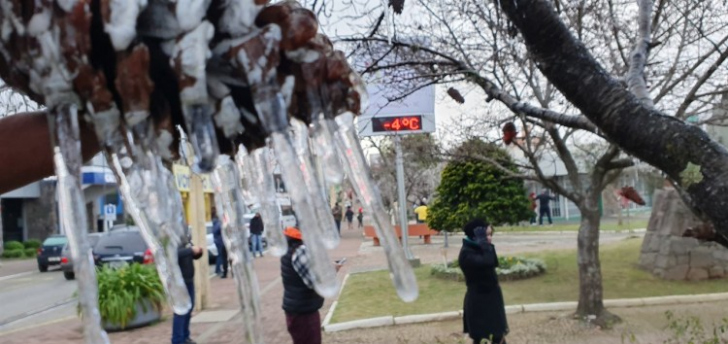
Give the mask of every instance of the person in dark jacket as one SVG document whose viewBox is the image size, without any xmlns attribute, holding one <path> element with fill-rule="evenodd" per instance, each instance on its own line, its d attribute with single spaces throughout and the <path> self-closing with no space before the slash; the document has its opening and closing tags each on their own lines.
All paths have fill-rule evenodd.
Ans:
<svg viewBox="0 0 728 344">
<path fill-rule="evenodd" d="M 467 289 L 464 300 L 464 308 L 463 318 L 464 332 L 468 333 L 473 342 L 478 344 L 482 342 L 498 344 L 506 344 L 505 337 L 509 330 L 506 317 L 503 297 L 496 273 L 496 268 L 498 264 L 498 258 L 494 247 L 491 242 L 493 230 L 488 223 L 480 219 L 475 219 L 465 225 L 464 230 L 467 237 L 463 240 L 463 245 L 458 258 L 459 265 L 465 277 Z"/>
<path fill-rule="evenodd" d="M 323 305 L 325 299 L 317 294 L 314 288 L 310 269 L 309 256 L 307 249 L 302 240 L 301 232 L 297 228 L 289 227 L 285 229 L 284 234 L 288 242 L 288 252 L 281 257 L 281 275 L 284 292 L 282 306 L 286 316 L 287 329 L 292 338 L 294 344 L 321 344 L 321 322 L 319 310 Z M 337 264 L 335 269 L 340 270 L 341 265 Z"/>
<path fill-rule="evenodd" d="M 228 260 L 227 253 L 222 236 L 222 226 L 221 222 L 217 216 L 213 214 L 212 222 L 214 243 L 217 249 L 218 253 L 216 260 L 215 273 L 219 275 L 222 278 L 227 278 L 228 266 Z"/>
<path fill-rule="evenodd" d="M 345 217 L 347 221 L 347 226 L 348 230 L 352 230 L 353 228 L 353 221 L 354 213 L 351 206 L 347 206 L 345 214 Z"/>
<path fill-rule="evenodd" d="M 186 314 L 182 315 L 174 314 L 173 319 L 173 324 L 171 344 L 194 344 L 197 343 L 190 338 L 190 332 L 189 328 L 192 310 L 194 307 L 194 273 L 195 273 L 193 260 L 199 259 L 203 253 L 202 248 L 196 246 L 184 245 L 178 249 L 178 263 L 191 300 L 191 308 Z"/>
<path fill-rule="evenodd" d="M 332 209 L 332 215 L 334 218 L 337 228 L 337 230 L 340 234 L 341 220 L 342 222 L 343 213 L 341 207 L 337 201 Z"/>
<path fill-rule="evenodd" d="M 263 257 L 262 242 L 262 235 L 264 231 L 264 226 L 262 218 L 260 213 L 256 213 L 254 217 L 250 220 L 250 228 L 251 240 L 253 256 L 255 257 L 257 252 L 261 256 L 259 257 Z"/>
<path fill-rule="evenodd" d="M 546 215 L 551 226 L 552 222 L 550 205 L 550 201 L 554 201 L 557 199 L 549 194 L 548 190 L 544 190 L 540 195 L 535 198 L 539 201 L 539 225 L 543 225 L 543 219 L 544 215 Z"/>
</svg>

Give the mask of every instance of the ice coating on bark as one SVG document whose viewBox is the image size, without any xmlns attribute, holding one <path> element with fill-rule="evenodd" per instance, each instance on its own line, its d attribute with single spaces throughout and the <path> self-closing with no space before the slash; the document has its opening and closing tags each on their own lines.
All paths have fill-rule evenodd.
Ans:
<svg viewBox="0 0 728 344">
<path fill-rule="evenodd" d="M 181 30 L 185 31 L 185 32 L 193 29 L 199 25 L 204 17 L 211 0 L 176 0 L 175 9 L 175 13 L 178 24 Z"/>
<path fill-rule="evenodd" d="M 96 278 L 96 271 L 91 249 L 87 237 L 88 230 L 85 201 L 81 187 L 81 168 L 82 162 L 79 135 L 78 120 L 76 107 L 72 105 L 64 105 L 50 110 L 48 115 L 51 131 L 51 136 L 54 137 L 53 158 L 57 181 L 60 220 L 69 243 L 74 272 L 78 287 L 79 306 L 81 311 L 85 343 L 90 344 L 109 343 L 108 336 L 101 326 L 101 318 L 98 308 L 98 288 Z"/>
<path fill-rule="evenodd" d="M 189 81 L 181 85 L 180 97 L 184 119 L 190 132 L 190 140 L 195 152 L 195 164 L 192 168 L 197 172 L 210 172 L 214 168 L 215 160 L 219 154 L 219 147 L 217 141 L 212 113 L 208 98 L 206 76 L 206 65 L 211 53 L 208 47 L 214 33 L 214 27 L 208 21 L 202 21 L 194 30 L 184 34 L 182 38 L 177 41 L 172 52 L 175 69 L 182 74 L 181 78 Z"/>
<path fill-rule="evenodd" d="M 370 176 L 368 167 L 353 126 L 353 114 L 345 113 L 336 118 L 339 127 L 336 133 L 336 142 L 340 152 L 349 176 L 359 197 L 365 208 L 369 209 L 372 215 L 373 224 L 382 246 L 388 259 L 390 274 L 399 297 L 406 302 L 411 302 L 417 299 L 419 293 L 416 279 L 414 272 L 401 247 L 384 208 L 378 190 Z"/>
<path fill-rule="evenodd" d="M 147 0 L 108 0 L 110 4 L 110 17 L 108 22 L 104 22 L 104 30 L 109 36 L 116 51 L 124 51 L 136 37 L 136 30 L 137 18 L 147 5 Z"/>
<path fill-rule="evenodd" d="M 243 322 L 246 328 L 246 343 L 263 343 L 263 328 L 261 312 L 259 286 L 253 265 L 253 260 L 248 247 L 248 233 L 244 216 L 247 212 L 246 202 L 243 197 L 239 171 L 236 164 L 232 162 L 229 156 L 220 156 L 212 178 L 215 194 L 216 209 L 221 209 L 222 216 L 221 220 L 223 237 L 232 266 L 232 271 L 236 284 L 240 306 L 243 316 Z"/>
<path fill-rule="evenodd" d="M 234 36 L 243 35 L 249 33 L 254 26 L 255 19 L 263 6 L 255 4 L 256 0 L 228 0 L 224 2 L 226 5 L 218 25 L 218 30 L 221 32 L 228 33 Z"/>
</svg>

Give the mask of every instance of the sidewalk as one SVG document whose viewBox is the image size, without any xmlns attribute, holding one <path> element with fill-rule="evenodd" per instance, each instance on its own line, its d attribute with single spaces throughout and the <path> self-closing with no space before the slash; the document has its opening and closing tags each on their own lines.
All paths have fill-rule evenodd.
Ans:
<svg viewBox="0 0 728 344">
<path fill-rule="evenodd" d="M 280 278 L 280 259 L 269 254 L 264 257 L 256 259 L 254 263 L 259 282 L 261 293 L 262 320 L 264 324 L 264 338 L 267 343 L 286 343 L 291 341 L 285 328 L 285 317 L 281 307 L 283 289 Z M 53 343 L 61 344 L 82 343 L 83 339 L 81 322 L 78 318 L 72 317 L 34 326 L 0 335 L 0 343 L 9 344 Z M 195 323 L 195 315 L 199 313 L 194 314 L 191 329 L 192 338 L 201 344 L 239 343 L 243 337 L 244 327 L 240 313 L 226 321 L 207 323 Z M 172 314 L 168 309 L 164 314 L 161 322 L 155 325 L 142 328 L 109 334 L 112 344 L 149 344 L 170 343 Z M 238 310 L 239 306 L 235 284 L 233 278 L 223 279 L 213 277 L 210 283 L 211 292 L 209 307 L 202 312 L 220 310 Z M 356 258 L 362 240 L 361 231 L 343 229 L 341 243 L 336 249 L 329 252 L 332 260 L 349 257 L 347 263 L 338 275 L 342 279 L 355 262 L 361 260 Z M 332 301 L 328 300 L 321 310 L 322 321 Z M 383 267 L 387 266 L 382 256 L 381 262 Z"/>
</svg>

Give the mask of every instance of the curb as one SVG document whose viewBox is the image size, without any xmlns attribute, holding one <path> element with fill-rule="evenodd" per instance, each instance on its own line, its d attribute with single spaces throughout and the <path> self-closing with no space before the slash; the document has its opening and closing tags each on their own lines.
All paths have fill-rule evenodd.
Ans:
<svg viewBox="0 0 728 344">
<path fill-rule="evenodd" d="M 321 328 L 323 329 L 329 324 L 335 310 L 339 300 L 335 300 L 331 305 L 322 323 L 321 324 Z M 351 273 L 347 273 L 344 278 L 341 284 L 339 291 L 337 292 L 337 296 L 340 296 L 341 291 L 342 292 L 345 285 Z"/>
<path fill-rule="evenodd" d="M 379 317 L 352 321 L 333 324 L 329 324 L 324 327 L 324 332 L 335 332 L 349 330 L 353 329 L 368 328 L 376 327 L 391 326 L 395 324 L 393 316 L 385 316 L 383 317 Z"/>
<path fill-rule="evenodd" d="M 570 234 L 568 233 L 578 234 L 578 230 L 549 231 L 506 231 L 504 230 L 499 232 L 499 234 L 513 234 L 518 235 L 541 234 Z M 619 234 L 641 234 L 646 233 L 646 228 L 632 229 L 631 231 L 627 229 L 621 230 L 600 230 L 600 233 Z"/>
<path fill-rule="evenodd" d="M 427 322 L 444 321 L 457 319 L 461 317 L 461 311 L 452 311 L 454 312 L 449 312 L 429 314 L 412 315 L 397 317 L 394 318 L 394 325 L 398 325 L 420 323 Z"/>
<path fill-rule="evenodd" d="M 325 324 L 323 328 L 324 332 L 334 332 L 365 328 L 411 324 L 452 320 L 463 317 L 463 310 L 457 311 L 438 313 L 401 316 L 400 317 L 388 316 L 350 321 L 332 324 L 328 323 L 335 308 L 335 301 L 326 317 Z M 712 294 L 686 295 L 678 295 L 655 297 L 604 300 L 605 307 L 620 307 L 624 308 L 633 307 L 680 304 L 711 302 L 728 300 L 728 293 L 714 293 Z M 561 311 L 573 310 L 578 306 L 576 301 L 564 302 L 543 303 L 519 305 L 510 305 L 505 307 L 506 314 L 514 314 L 530 312 Z"/>
</svg>

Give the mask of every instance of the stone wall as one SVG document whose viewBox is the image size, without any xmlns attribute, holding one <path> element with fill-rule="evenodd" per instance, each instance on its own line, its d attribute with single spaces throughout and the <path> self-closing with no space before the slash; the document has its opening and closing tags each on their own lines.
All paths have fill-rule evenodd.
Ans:
<svg viewBox="0 0 728 344">
<path fill-rule="evenodd" d="M 666 188 L 655 192 L 653 210 L 642 245 L 639 264 L 643 268 L 659 277 L 670 280 L 701 280 L 711 278 L 721 278 L 728 274 L 728 249 L 714 243 L 704 243 L 692 238 L 685 238 L 681 236 L 685 229 L 700 222 L 690 211 L 681 200 L 676 190 L 672 188 Z"/>
<path fill-rule="evenodd" d="M 27 228 L 27 239 L 32 239 L 43 240 L 47 237 L 52 234 L 58 233 L 56 210 L 56 181 L 42 181 L 40 185 L 40 197 L 36 199 L 26 199 L 23 204 L 24 210 L 25 221 Z"/>
</svg>

